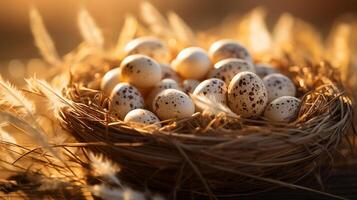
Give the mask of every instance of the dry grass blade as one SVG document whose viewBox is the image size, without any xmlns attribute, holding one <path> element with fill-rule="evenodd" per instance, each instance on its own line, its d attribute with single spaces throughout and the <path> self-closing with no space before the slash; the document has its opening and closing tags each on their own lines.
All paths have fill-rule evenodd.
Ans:
<svg viewBox="0 0 357 200">
<path fill-rule="evenodd" d="M 196 41 L 195 35 L 193 31 L 185 22 L 180 16 L 175 13 L 175 12 L 172 11 L 168 13 L 168 19 L 171 27 L 178 40 L 184 44 L 189 45 L 193 45 L 197 42 Z"/>
<path fill-rule="evenodd" d="M 120 169 L 117 165 L 113 163 L 109 160 L 104 158 L 103 154 L 95 155 L 93 153 L 89 153 L 90 165 L 91 166 L 93 175 L 102 177 L 107 179 L 111 182 L 117 184 L 115 185 L 121 186 L 120 180 L 117 178 L 117 174 L 120 170 Z"/>
<path fill-rule="evenodd" d="M 4 80 L 0 75 L 0 104 L 5 104 L 15 108 L 23 114 L 31 115 L 35 112 L 35 108 L 32 102 L 25 97 L 21 91 L 16 88 L 11 83 L 4 81 Z"/>
<path fill-rule="evenodd" d="M 122 54 L 124 47 L 128 42 L 134 38 L 138 28 L 138 23 L 137 19 L 133 16 L 131 15 L 127 15 L 122 29 L 120 35 L 119 35 L 117 44 L 115 48 L 115 54 L 120 56 Z"/>
<path fill-rule="evenodd" d="M 47 31 L 44 24 L 42 19 L 41 16 L 36 8 L 31 8 L 30 13 L 30 22 L 31 28 L 35 41 L 35 43 L 41 54 L 46 61 L 51 64 L 56 66 L 61 64 L 61 60 L 58 54 L 53 41 Z"/>
<path fill-rule="evenodd" d="M 169 23 L 167 21 L 164 16 L 162 16 L 158 10 L 151 4 L 148 2 L 146 1 L 141 4 L 141 13 L 143 21 L 147 23 L 150 29 L 153 33 L 158 35 L 161 36 L 168 36 L 172 34 L 172 32 L 169 27 Z"/>
<path fill-rule="evenodd" d="M 97 48 L 102 48 L 104 44 L 104 39 L 102 33 L 100 29 L 96 24 L 94 20 L 86 9 L 82 7 L 79 12 L 78 19 L 78 25 L 80 29 L 81 34 L 85 42 L 92 46 L 99 47 Z"/>
<path fill-rule="evenodd" d="M 226 116 L 237 118 L 239 118 L 239 116 L 232 111 L 225 105 L 216 101 L 215 101 L 213 97 L 209 98 L 206 97 L 202 95 L 196 95 L 192 94 L 190 95 L 194 102 L 196 106 L 200 108 L 200 109 L 209 113 L 213 115 L 218 115 L 222 113 L 226 114 Z"/>
</svg>

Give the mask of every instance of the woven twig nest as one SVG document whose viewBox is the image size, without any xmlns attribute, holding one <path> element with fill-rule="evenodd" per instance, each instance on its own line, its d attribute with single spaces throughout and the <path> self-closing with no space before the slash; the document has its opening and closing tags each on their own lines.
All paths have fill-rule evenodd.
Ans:
<svg viewBox="0 0 357 200">
<path fill-rule="evenodd" d="M 88 72 L 75 75 L 71 83 L 65 90 L 66 97 L 74 101 L 73 107 L 61 109 L 63 124 L 75 137 L 78 141 L 88 143 L 87 148 L 95 152 L 102 152 L 120 165 L 122 169 L 120 174 L 122 179 L 134 185 L 161 191 L 197 195 L 228 197 L 269 189 L 284 185 L 290 186 L 303 178 L 330 166 L 331 162 L 350 126 L 352 117 L 352 111 L 351 100 L 346 96 L 340 83 L 338 73 L 327 63 L 302 67 L 293 67 L 287 62 L 281 62 L 280 70 L 285 72 L 297 85 L 302 104 L 297 119 L 289 123 L 274 123 L 261 118 L 251 119 L 227 116 L 223 113 L 214 115 L 207 113 L 196 113 L 188 118 L 163 122 L 163 127 L 159 129 L 136 128 L 117 119 L 107 111 L 109 100 L 103 97 L 102 91 L 95 90 L 96 84 L 91 81 L 87 82 L 88 73 L 103 73 L 100 68 L 96 71 L 88 67 Z M 94 88 L 85 87 L 90 85 Z"/>
</svg>

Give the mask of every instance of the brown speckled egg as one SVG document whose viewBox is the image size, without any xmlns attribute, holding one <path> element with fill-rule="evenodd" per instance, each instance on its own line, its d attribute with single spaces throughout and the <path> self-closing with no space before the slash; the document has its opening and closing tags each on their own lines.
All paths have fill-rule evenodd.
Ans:
<svg viewBox="0 0 357 200">
<path fill-rule="evenodd" d="M 128 113 L 127 114 L 124 119 L 125 122 L 134 122 L 136 125 L 143 126 L 141 127 L 146 126 L 154 124 L 156 124 L 152 126 L 158 127 L 162 127 L 161 126 L 158 122 L 160 122 L 160 121 L 156 115 L 150 111 L 149 110 L 141 109 L 136 109 L 132 110 Z"/>
<path fill-rule="evenodd" d="M 264 110 L 268 102 L 268 95 L 265 87 L 262 80 L 255 74 L 251 72 L 240 72 L 234 77 L 229 85 L 228 90 L 228 104 L 232 111 L 244 117 L 250 117 L 259 116 Z"/>
<path fill-rule="evenodd" d="M 182 77 L 186 79 L 201 79 L 205 77 L 211 68 L 211 62 L 206 52 L 206 51 L 201 48 L 197 47 L 190 47 L 182 50 L 172 62 L 172 66 L 175 71 Z"/>
<path fill-rule="evenodd" d="M 264 115 L 268 120 L 279 122 L 288 122 L 292 120 L 297 116 L 300 107 L 301 101 L 301 100 L 295 97 L 289 96 L 283 96 L 277 98 L 268 104 L 265 110 Z"/>
<path fill-rule="evenodd" d="M 155 98 L 153 102 L 153 109 L 160 119 L 163 120 L 175 118 L 182 118 L 191 116 L 195 112 L 195 108 L 194 104 L 192 100 L 188 95 L 181 91 L 174 89 L 167 89 L 162 91 L 155 97 Z"/>
<path fill-rule="evenodd" d="M 102 91 L 103 91 L 105 96 L 109 97 L 114 87 L 119 83 L 120 79 L 120 68 L 115 68 L 113 69 L 112 69 L 107 72 L 106 72 L 101 81 L 101 83 L 100 87 Z"/>
<path fill-rule="evenodd" d="M 182 84 L 182 88 L 184 92 L 188 94 L 189 93 L 193 93 L 193 92 L 195 89 L 200 83 L 200 81 L 192 79 L 187 79 L 183 81 Z"/>
<path fill-rule="evenodd" d="M 152 103 L 157 94 L 166 89 L 174 89 L 181 90 L 181 89 L 179 85 L 175 80 L 171 79 L 163 79 L 152 88 L 149 94 L 145 99 L 146 103 L 151 110 L 152 108 Z"/>
<path fill-rule="evenodd" d="M 272 66 L 268 64 L 262 63 L 257 63 L 259 64 L 255 64 L 255 67 L 256 73 L 260 78 L 264 78 L 266 76 L 270 74 L 277 73 L 278 73 L 278 70 L 276 69 Z"/>
<path fill-rule="evenodd" d="M 270 74 L 263 78 L 264 86 L 265 84 L 268 94 L 268 100 L 269 102 L 279 97 L 284 96 L 295 96 L 296 94 L 296 90 L 295 86 L 291 80 L 286 76 L 282 74 L 276 73 L 274 74 Z"/>
<path fill-rule="evenodd" d="M 146 55 L 158 61 L 159 62 L 164 62 L 164 63 L 168 62 L 170 55 L 169 50 L 165 43 L 157 38 L 153 37 L 141 37 L 130 41 L 124 48 L 125 53 L 126 51 L 126 55 L 128 55 L 141 54 Z"/>
<path fill-rule="evenodd" d="M 211 60 L 215 63 L 221 60 L 229 58 L 239 58 L 247 61 L 253 63 L 252 57 L 246 48 L 238 42 L 234 40 L 227 39 L 223 39 L 215 42 L 212 44 L 209 50 L 209 54 L 211 58 Z"/>
<path fill-rule="evenodd" d="M 214 101 L 219 103 L 226 104 L 227 94 L 227 87 L 224 81 L 220 80 L 221 79 L 211 78 L 213 79 L 208 79 L 200 83 L 195 89 L 193 93 L 195 95 L 201 95 L 205 96 L 210 99 Z"/>
<path fill-rule="evenodd" d="M 116 85 L 111 94 L 111 103 L 110 110 L 114 115 L 120 119 L 123 119 L 128 112 L 135 109 L 144 107 L 144 100 L 138 89 L 128 83 L 120 83 Z"/>
<path fill-rule="evenodd" d="M 178 82 L 182 81 L 181 80 L 181 79 L 177 73 L 173 70 L 169 64 L 160 64 L 161 69 L 162 73 L 162 79 L 168 79 L 166 78 L 172 79 Z"/>
<path fill-rule="evenodd" d="M 222 80 L 226 82 L 226 84 L 229 84 L 233 77 L 240 72 L 245 71 L 255 72 L 254 65 L 244 60 L 236 58 L 230 58 L 219 61 L 214 66 L 215 69 L 209 74 L 210 78 L 217 78 Z"/>
<path fill-rule="evenodd" d="M 162 72 L 161 73 L 161 68 L 157 62 L 151 58 L 147 56 L 143 55 L 132 55 L 127 57 L 122 61 L 122 62 L 120 67 L 121 71 L 120 75 L 122 82 L 127 82 L 139 88 L 148 88 L 153 86 L 161 80 Z"/>
</svg>

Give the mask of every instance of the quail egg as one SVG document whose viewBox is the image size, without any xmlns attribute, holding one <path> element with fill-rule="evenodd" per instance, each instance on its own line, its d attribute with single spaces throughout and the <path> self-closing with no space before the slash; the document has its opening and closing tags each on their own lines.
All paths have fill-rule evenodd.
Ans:
<svg viewBox="0 0 357 200">
<path fill-rule="evenodd" d="M 255 65 L 255 70 L 257 75 L 261 78 L 263 78 L 268 75 L 274 73 L 278 73 L 278 70 L 271 66 L 272 65 L 261 63 L 259 63 Z"/>
<path fill-rule="evenodd" d="M 124 122 L 132 122 L 142 127 L 154 124 L 153 126 L 157 127 L 161 127 L 161 125 L 157 123 L 160 122 L 160 121 L 156 115 L 150 111 L 149 110 L 141 109 L 134 109 L 127 113 L 124 119 Z"/>
<path fill-rule="evenodd" d="M 240 72 L 234 77 L 228 87 L 228 104 L 232 111 L 244 117 L 252 117 L 259 116 L 264 110 L 268 102 L 268 95 L 265 87 L 262 80 L 255 74 L 251 72 Z"/>
<path fill-rule="evenodd" d="M 296 94 L 296 90 L 295 86 L 291 80 L 286 76 L 282 74 L 276 73 L 268 75 L 267 76 L 263 78 L 263 81 L 268 93 L 268 100 L 269 102 L 279 97 L 284 96 L 295 96 Z"/>
<path fill-rule="evenodd" d="M 214 66 L 215 69 L 210 73 L 210 77 L 213 78 L 217 78 L 222 80 L 226 82 L 226 84 L 229 84 L 233 77 L 240 72 L 245 71 L 255 72 L 254 65 L 249 62 L 248 61 L 236 58 L 230 58 L 219 61 Z"/>
<path fill-rule="evenodd" d="M 125 51 L 127 55 L 141 54 L 146 55 L 158 61 L 158 62 L 162 62 L 164 63 L 168 62 L 170 55 L 168 47 L 162 41 L 157 38 L 153 37 L 140 37 L 131 41 L 124 47 L 124 51 Z"/>
<path fill-rule="evenodd" d="M 114 88 L 111 94 L 111 101 L 110 110 L 114 115 L 120 119 L 123 119 L 128 112 L 135 109 L 144 107 L 144 100 L 138 89 L 128 83 L 118 83 Z"/>
<path fill-rule="evenodd" d="M 301 101 L 301 100 L 295 97 L 289 96 L 282 96 L 275 99 L 267 105 L 266 110 L 265 108 L 264 116 L 269 120 L 279 122 L 288 122 L 294 119 L 297 115 L 300 107 Z"/>
<path fill-rule="evenodd" d="M 253 63 L 252 57 L 246 48 L 238 42 L 234 40 L 226 39 L 225 39 L 214 42 L 209 49 L 209 54 L 211 58 L 211 60 L 215 63 L 221 60 L 228 58 L 239 58 L 247 61 Z"/>
<path fill-rule="evenodd" d="M 153 86 L 161 80 L 161 68 L 157 62 L 151 58 L 147 56 L 143 55 L 132 55 L 127 57 L 122 61 L 122 62 L 120 67 L 121 71 L 120 75 L 122 82 L 127 82 L 139 88 L 148 88 Z"/>
<path fill-rule="evenodd" d="M 114 87 L 119 83 L 120 79 L 120 68 L 115 68 L 113 69 L 112 69 L 107 72 L 106 72 L 101 81 L 101 83 L 100 87 L 102 91 L 103 91 L 105 96 L 109 97 Z"/>
<path fill-rule="evenodd" d="M 227 87 L 224 81 L 220 80 L 221 79 L 211 78 L 213 79 L 208 79 L 200 83 L 195 89 L 193 93 L 195 95 L 200 95 L 205 96 L 210 99 L 214 101 L 219 103 L 226 104 L 227 98 Z"/>
<path fill-rule="evenodd" d="M 205 77 L 211 68 L 211 62 L 207 54 L 203 49 L 196 47 L 190 47 L 182 50 L 177 56 L 175 60 L 173 60 L 172 65 L 174 70 L 181 76 L 186 79 L 201 79 Z"/>
<path fill-rule="evenodd" d="M 174 89 L 167 89 L 162 91 L 155 97 L 155 98 L 153 102 L 153 109 L 160 119 L 163 120 L 175 118 L 182 118 L 191 116 L 195 113 L 195 108 L 194 104 L 192 100 L 188 95 L 181 91 Z"/>
</svg>

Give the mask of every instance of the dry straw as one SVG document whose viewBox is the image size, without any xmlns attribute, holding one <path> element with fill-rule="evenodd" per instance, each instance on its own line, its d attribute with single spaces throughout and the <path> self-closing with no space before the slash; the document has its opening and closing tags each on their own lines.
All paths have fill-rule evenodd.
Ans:
<svg viewBox="0 0 357 200">
<path fill-rule="evenodd" d="M 13 197 L 36 198 L 91 199 L 92 195 L 107 199 L 163 199 L 154 195 L 147 190 L 160 192 L 170 199 L 205 197 L 211 199 L 232 198 L 282 187 L 305 190 L 340 199 L 344 198 L 312 188 L 299 185 L 303 179 L 314 177 L 323 185 L 321 177 L 327 173 L 342 148 L 349 144 L 348 133 L 352 128 L 352 103 L 346 91 L 348 83 L 340 81 L 348 76 L 345 60 L 333 62 L 334 50 L 349 54 L 348 39 L 345 31 L 335 31 L 333 36 L 339 43 L 332 43 L 328 58 L 324 58 L 325 47 L 316 31 L 309 25 L 287 14 L 282 16 L 275 27 L 272 36 L 266 29 L 263 10 L 259 8 L 239 20 L 228 21 L 219 29 L 196 33 L 174 12 L 168 13 L 168 20 L 150 4 L 146 2 L 141 6 L 144 26 L 132 14 L 127 16 L 117 43 L 109 50 L 104 49 L 104 41 L 101 31 L 87 11 L 83 7 L 79 14 L 78 22 L 84 41 L 74 50 L 60 59 L 38 13 L 34 8 L 31 12 L 32 27 L 36 43 L 46 61 L 53 65 L 47 81 L 32 78 L 27 80 L 28 88 L 20 91 L 0 78 L 1 95 L 0 118 L 7 122 L 1 129 L 1 147 L 8 156 L 0 160 L 0 168 L 11 174 L 15 174 L 6 179 L 0 179 L 0 191 Z M 133 124 L 127 124 L 117 119 L 108 112 L 110 101 L 98 90 L 100 78 L 108 70 L 118 65 L 123 56 L 123 47 L 129 40 L 141 35 L 155 35 L 167 41 L 174 55 L 180 48 L 194 44 L 206 47 L 217 38 L 228 37 L 238 39 L 253 50 L 257 61 L 272 62 L 293 80 L 297 87 L 302 103 L 298 117 L 290 123 L 275 123 L 262 118 L 248 119 L 239 117 L 227 107 L 198 96 L 192 96 L 197 106 L 204 111 L 183 119 L 174 119 L 161 122 L 162 128 L 137 127 Z M 15 127 L 18 131 L 27 133 L 36 143 L 29 145 L 21 145 L 5 130 L 4 126 Z M 232 33 L 226 27 L 237 27 Z M 43 111 L 43 100 L 49 105 Z M 52 123 L 41 123 L 44 117 Z M 261 47 L 255 40 L 260 39 Z"/>
</svg>

